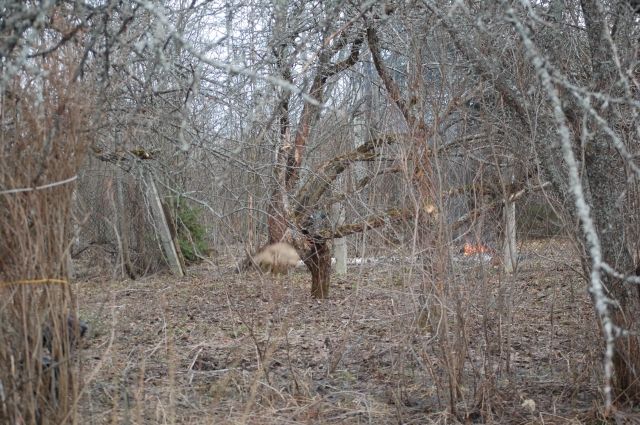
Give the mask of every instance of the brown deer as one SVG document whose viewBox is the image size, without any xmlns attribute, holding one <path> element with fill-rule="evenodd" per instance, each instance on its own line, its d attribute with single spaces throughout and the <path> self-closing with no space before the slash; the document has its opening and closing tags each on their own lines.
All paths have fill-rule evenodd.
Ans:
<svg viewBox="0 0 640 425">
<path fill-rule="evenodd" d="M 270 273 L 274 275 L 286 275 L 289 269 L 296 266 L 301 259 L 295 249 L 287 243 L 281 242 L 266 246 L 253 257 L 253 262 L 265 273 Z"/>
</svg>

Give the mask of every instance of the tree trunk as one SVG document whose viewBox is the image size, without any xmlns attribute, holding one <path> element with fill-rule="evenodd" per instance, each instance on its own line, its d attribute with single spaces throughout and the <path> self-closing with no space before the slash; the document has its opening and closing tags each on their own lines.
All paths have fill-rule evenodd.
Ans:
<svg viewBox="0 0 640 425">
<path fill-rule="evenodd" d="M 585 151 L 585 166 L 593 207 L 592 212 L 599 234 L 603 259 L 608 264 L 622 273 L 631 273 L 633 269 L 633 259 L 625 243 L 624 214 L 624 204 L 620 201 L 626 199 L 627 178 L 623 161 L 609 136 L 593 122 L 591 137 L 581 141 Z M 603 283 L 617 302 L 611 306 L 613 319 L 616 325 L 629 332 L 626 336 L 616 338 L 614 355 L 615 389 L 618 397 L 636 402 L 640 401 L 640 353 L 638 335 L 640 328 L 640 301 L 637 285 L 625 284 L 603 273 Z M 614 96 L 619 94 L 618 76 L 610 46 L 605 37 L 609 30 L 606 18 L 596 0 L 581 0 L 584 15 L 592 61 L 592 82 L 598 91 Z M 612 105 L 596 104 L 595 109 L 615 129 L 618 113 L 621 117 L 626 111 L 622 110 L 614 111 Z"/>
<path fill-rule="evenodd" d="M 613 363 L 615 375 L 613 385 L 617 398 L 624 402 L 632 401 L 635 405 L 640 399 L 640 384 L 639 380 L 640 362 L 640 346 L 637 335 L 631 334 L 638 329 L 637 318 L 626 316 L 634 311 L 636 315 L 640 312 L 638 305 L 638 300 L 635 299 L 623 305 L 621 302 L 621 308 L 613 312 L 613 319 L 617 325 L 631 332 L 625 336 L 619 336 L 616 341 Z"/>
<path fill-rule="evenodd" d="M 592 212 L 599 232 L 603 258 L 609 264 L 622 273 L 630 273 L 633 268 L 633 258 L 626 247 L 624 227 L 624 214 L 618 202 L 626 185 L 622 162 L 611 147 L 607 143 L 595 142 L 585 157 L 586 167 L 593 206 Z M 618 396 L 622 399 L 632 400 L 636 402 L 640 400 L 640 346 L 637 333 L 640 329 L 640 301 L 637 285 L 623 283 L 603 273 L 603 282 L 610 291 L 617 304 L 612 305 L 612 316 L 616 325 L 629 332 L 628 336 L 617 338 L 613 360 L 615 374 L 614 385 Z"/>
<path fill-rule="evenodd" d="M 123 189 L 123 176 L 120 172 L 116 179 L 116 200 L 117 204 L 116 219 L 118 226 L 118 230 L 120 234 L 119 245 L 121 264 L 127 276 L 133 280 L 137 279 L 134 270 L 129 253 L 130 253 L 129 234 L 129 228 L 127 220 L 127 213 L 129 213 L 125 205 Z"/>
<path fill-rule="evenodd" d="M 172 272 L 176 275 L 180 277 L 184 276 L 184 267 L 178 253 L 178 246 L 174 242 L 170 229 L 170 225 L 162 204 L 153 176 L 148 172 L 144 175 L 148 190 L 147 194 L 157 232 L 165 255 Z"/>
<path fill-rule="evenodd" d="M 328 240 L 320 240 L 312 241 L 310 251 L 306 253 L 304 261 L 312 275 L 312 280 L 311 295 L 315 298 L 322 299 L 328 297 L 330 281 L 331 261 L 331 252 Z"/>
<path fill-rule="evenodd" d="M 268 232 L 269 236 L 268 243 L 271 244 L 280 242 L 285 240 L 287 228 L 287 221 L 284 215 L 284 204 L 281 199 L 283 195 L 278 193 L 277 190 L 271 195 L 271 199 L 267 210 L 269 215 L 267 219 L 268 225 Z"/>
</svg>

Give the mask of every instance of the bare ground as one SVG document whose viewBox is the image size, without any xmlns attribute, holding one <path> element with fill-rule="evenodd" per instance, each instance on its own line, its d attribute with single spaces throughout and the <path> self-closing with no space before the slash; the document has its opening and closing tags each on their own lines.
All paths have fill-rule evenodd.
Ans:
<svg viewBox="0 0 640 425">
<path fill-rule="evenodd" d="M 221 256 L 212 262 L 190 268 L 188 277 L 178 279 L 164 274 L 133 281 L 114 281 L 98 277 L 86 278 L 76 285 L 82 316 L 92 325 L 91 335 L 82 351 L 86 386 L 80 404 L 82 423 L 251 423 L 255 424 L 318 423 L 578 423 L 598 421 L 601 398 L 599 387 L 601 343 L 577 260 L 568 242 L 560 240 L 528 241 L 522 248 L 522 257 L 516 277 L 506 277 L 489 265 L 465 261 L 454 263 L 455 274 L 443 281 L 425 284 L 426 277 L 408 264 L 398 261 L 350 267 L 347 278 L 333 277 L 330 298 L 321 302 L 310 298 L 310 276 L 301 268 L 282 278 L 261 277 L 258 273 L 234 274 L 234 258 Z M 429 324 L 416 324 L 421 286 L 426 286 Z M 458 382 L 456 402 L 451 404 L 450 382 Z M 439 311 L 446 311 L 446 324 L 440 319 Z"/>
</svg>

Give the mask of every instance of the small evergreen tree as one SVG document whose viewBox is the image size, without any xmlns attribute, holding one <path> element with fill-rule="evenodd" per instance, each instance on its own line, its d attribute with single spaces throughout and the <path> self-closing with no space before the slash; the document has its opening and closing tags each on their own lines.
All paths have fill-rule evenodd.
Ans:
<svg viewBox="0 0 640 425">
<path fill-rule="evenodd" d="M 180 248 L 186 262 L 191 263 L 195 263 L 200 262 L 204 253 L 208 252 L 209 248 L 205 239 L 206 233 L 206 228 L 201 221 L 201 211 L 196 207 L 191 206 L 182 198 L 177 201 L 176 215 L 177 227 L 177 234 Z"/>
</svg>

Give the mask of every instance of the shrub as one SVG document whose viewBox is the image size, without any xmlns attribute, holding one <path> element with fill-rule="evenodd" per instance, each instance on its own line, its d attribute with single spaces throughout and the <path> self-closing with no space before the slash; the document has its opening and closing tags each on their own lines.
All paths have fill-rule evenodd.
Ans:
<svg viewBox="0 0 640 425">
<path fill-rule="evenodd" d="M 188 204 L 181 198 L 177 203 L 177 208 L 173 211 L 177 211 L 177 235 L 180 248 L 186 262 L 191 263 L 196 263 L 201 261 L 201 256 L 210 250 L 205 239 L 206 235 L 206 229 L 201 220 L 201 210 Z"/>
</svg>

